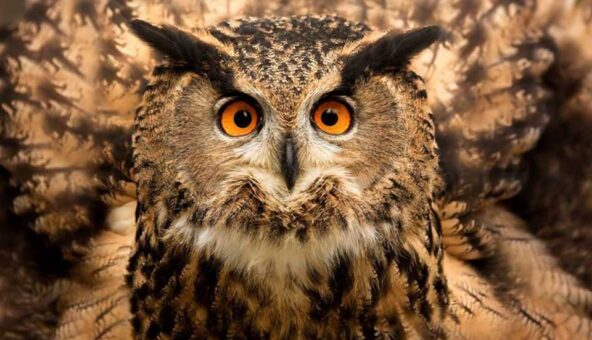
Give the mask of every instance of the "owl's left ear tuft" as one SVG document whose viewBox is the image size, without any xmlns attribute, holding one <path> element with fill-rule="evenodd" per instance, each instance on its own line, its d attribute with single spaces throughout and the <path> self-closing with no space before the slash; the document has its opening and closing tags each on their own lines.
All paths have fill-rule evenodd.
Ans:
<svg viewBox="0 0 592 340">
<path fill-rule="evenodd" d="M 387 32 L 386 34 L 375 41 L 363 47 L 355 53 L 345 58 L 344 67 L 341 73 L 343 86 L 351 87 L 357 79 L 367 77 L 373 74 L 382 74 L 390 72 L 396 72 L 408 66 L 411 59 L 419 53 L 430 46 L 440 38 L 441 34 L 441 29 L 437 26 L 429 26 L 402 33 L 394 31 Z"/>
</svg>

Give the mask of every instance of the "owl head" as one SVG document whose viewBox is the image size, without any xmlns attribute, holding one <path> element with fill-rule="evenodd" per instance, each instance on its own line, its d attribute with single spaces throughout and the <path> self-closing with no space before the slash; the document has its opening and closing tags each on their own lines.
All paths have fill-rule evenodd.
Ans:
<svg viewBox="0 0 592 340">
<path fill-rule="evenodd" d="M 146 89 L 143 102 L 137 113 L 134 140 L 134 175 L 138 184 L 138 229 L 136 251 L 130 263 L 130 284 L 139 291 L 163 292 L 173 279 L 159 277 L 158 268 L 170 268 L 167 258 L 174 257 L 179 275 L 173 280 L 192 283 L 194 296 L 176 300 L 175 310 L 190 310 L 200 304 L 198 283 L 205 274 L 215 271 L 215 287 L 225 287 L 222 277 L 229 282 L 242 278 L 277 305 L 303 315 L 301 320 L 309 320 L 315 309 L 314 294 L 323 297 L 332 290 L 314 288 L 329 285 L 337 270 L 346 268 L 345 281 L 354 280 L 343 296 L 361 296 L 360 309 L 368 298 L 364 288 L 381 295 L 393 287 L 400 287 L 413 300 L 410 308 L 421 311 L 423 320 L 433 318 L 426 306 L 437 300 L 444 306 L 444 288 L 432 293 L 433 287 L 446 287 L 438 265 L 441 254 L 438 225 L 431 204 L 437 181 L 437 161 L 434 128 L 421 78 L 408 68 L 411 58 L 438 40 L 439 28 L 427 27 L 404 32 L 375 33 L 366 26 L 336 17 L 307 17 L 231 20 L 189 33 L 169 26 L 157 27 L 139 20 L 132 23 L 133 32 L 166 59 L 153 71 L 153 79 Z M 131 306 L 141 316 L 143 310 L 153 310 L 158 302 L 143 301 Z M 146 331 L 150 326 L 138 321 L 137 329 Z"/>
</svg>

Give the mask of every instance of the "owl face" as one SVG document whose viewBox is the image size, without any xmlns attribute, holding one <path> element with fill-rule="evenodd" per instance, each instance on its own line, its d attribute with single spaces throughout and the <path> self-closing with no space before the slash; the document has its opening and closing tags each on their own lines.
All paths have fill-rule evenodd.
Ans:
<svg viewBox="0 0 592 340">
<path fill-rule="evenodd" d="M 426 105 L 420 78 L 406 68 L 410 58 L 431 44 L 439 34 L 433 27 L 402 33 L 371 34 L 366 26 L 334 17 L 295 17 L 291 18 L 252 19 L 229 22 L 191 34 L 169 27 L 159 28 L 137 20 L 132 26 L 137 35 L 166 57 L 168 62 L 155 70 L 155 78 L 145 91 L 143 106 L 138 110 L 134 140 L 134 175 L 138 184 L 138 226 L 136 249 L 130 261 L 130 285 L 136 289 L 131 302 L 139 328 L 147 328 L 153 312 L 171 299 L 177 312 L 193 314 L 197 308 L 210 308 L 210 296 L 219 296 L 221 309 L 244 303 L 250 316 L 240 320 L 255 320 L 263 332 L 271 324 L 281 339 L 293 327 L 304 327 L 318 316 L 333 312 L 319 304 L 324 299 L 351 299 L 351 308 L 363 312 L 375 308 L 381 296 L 390 300 L 389 289 L 407 289 L 407 299 L 387 303 L 406 309 L 405 301 L 411 301 L 419 319 L 410 322 L 420 325 L 433 319 L 431 303 L 438 305 L 440 317 L 446 304 L 446 286 L 441 274 L 441 250 L 437 220 L 431 206 L 436 181 L 437 159 L 435 152 L 434 127 Z M 269 321 L 286 312 L 294 314 L 290 320 Z M 161 292 L 185 292 L 177 297 L 165 298 Z M 232 317 L 233 310 L 217 311 L 216 316 Z M 384 310 L 388 314 L 399 313 L 397 308 Z"/>
<path fill-rule="evenodd" d="M 205 78 L 195 78 L 180 96 L 174 118 L 165 125 L 167 142 L 175 146 L 170 155 L 184 180 L 195 183 L 195 190 L 213 195 L 228 183 L 250 178 L 260 184 L 269 195 L 286 203 L 308 189 L 320 177 L 332 176 L 347 184 L 352 194 L 360 194 L 394 167 L 401 167 L 408 141 L 405 137 L 408 133 L 404 116 L 410 112 L 405 96 L 400 96 L 393 81 L 376 78 L 348 91 L 340 88 L 338 68 L 318 79 L 312 79 L 307 88 L 289 98 L 267 89 L 266 85 L 239 74 L 232 93 L 222 93 L 211 87 Z M 290 92 L 289 88 L 277 92 Z"/>
<path fill-rule="evenodd" d="M 430 119 L 417 107 L 425 95 L 418 77 L 404 68 L 409 57 L 432 42 L 435 36 L 433 29 L 416 32 L 415 45 L 403 55 L 393 57 L 388 65 L 372 65 L 363 59 L 390 58 L 387 44 L 401 44 L 369 38 L 366 26 L 331 17 L 321 18 L 306 17 L 302 20 L 285 19 L 249 20 L 225 23 L 201 33 L 201 38 L 184 36 L 191 41 L 184 44 L 202 44 L 201 51 L 180 51 L 191 46 L 176 46 L 179 55 L 172 56 L 173 63 L 184 63 L 198 70 L 184 75 L 185 84 L 176 88 L 174 106 L 163 121 L 159 138 L 168 148 L 163 149 L 177 180 L 189 184 L 195 194 L 212 197 L 233 183 L 252 182 L 268 196 L 286 206 L 324 178 L 338 180 L 351 196 L 362 195 L 393 169 L 403 169 L 410 160 L 411 126 L 408 121 Z M 211 59 L 185 60 L 191 54 L 210 55 Z M 167 34 L 184 35 L 179 31 L 173 30 Z M 398 40 L 387 35 L 383 40 Z M 158 50 L 164 47 L 154 44 Z"/>
</svg>

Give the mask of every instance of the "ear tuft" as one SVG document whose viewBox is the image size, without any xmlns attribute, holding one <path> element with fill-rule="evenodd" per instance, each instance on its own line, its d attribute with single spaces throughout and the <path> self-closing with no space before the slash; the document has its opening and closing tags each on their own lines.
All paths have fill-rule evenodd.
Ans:
<svg viewBox="0 0 592 340">
<path fill-rule="evenodd" d="M 158 27 L 141 20 L 134 20 L 129 24 L 134 34 L 153 48 L 174 62 L 198 65 L 207 60 L 218 60 L 229 57 L 223 52 L 209 44 L 200 41 L 197 37 L 171 26 Z"/>
<path fill-rule="evenodd" d="M 158 52 L 169 59 L 171 63 L 174 67 L 183 69 L 205 75 L 217 85 L 228 87 L 232 72 L 225 66 L 225 62 L 230 58 L 226 53 L 190 34 L 171 26 L 166 26 L 158 27 L 144 21 L 136 19 L 130 22 L 130 27 L 132 31 L 137 37 L 145 42 Z"/>
<path fill-rule="evenodd" d="M 402 33 L 391 31 L 387 33 L 377 40 L 362 48 L 361 50 L 345 59 L 344 66 L 342 73 L 342 83 L 350 88 L 356 80 L 361 77 L 367 77 L 373 74 L 378 74 L 390 72 L 395 72 L 406 67 L 413 57 L 428 47 L 440 38 L 441 34 L 441 29 L 437 26 L 429 26 Z"/>
</svg>

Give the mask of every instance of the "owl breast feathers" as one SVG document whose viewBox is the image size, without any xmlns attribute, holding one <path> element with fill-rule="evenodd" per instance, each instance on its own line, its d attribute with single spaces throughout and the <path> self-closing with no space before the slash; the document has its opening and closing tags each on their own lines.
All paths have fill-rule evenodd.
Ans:
<svg viewBox="0 0 592 340">
<path fill-rule="evenodd" d="M 567 71 L 560 67 L 571 59 L 590 60 L 592 53 L 574 47 L 572 37 L 590 28 L 587 4 L 561 5 L 523 1 L 518 4 L 437 4 L 431 8 L 402 3 L 379 20 L 368 2 L 359 21 L 344 19 L 349 10 L 337 7 L 338 16 L 315 15 L 246 17 L 188 31 L 177 15 L 175 25 L 155 25 L 132 17 L 152 18 L 164 8 L 172 13 L 184 10 L 158 1 L 137 9 L 124 2 L 67 6 L 26 5 L 23 22 L 6 28 L 2 70 L 2 192 L 10 207 L 0 215 L 7 223 L 0 232 L 11 237 L 0 255 L 0 292 L 12 292 L 0 299 L 0 335 L 16 337 L 216 338 L 534 338 L 572 339 L 592 337 L 592 298 L 586 272 L 567 264 L 565 247 L 548 235 L 580 233 L 589 208 L 555 203 L 559 190 L 548 184 L 554 170 L 545 166 L 576 160 L 548 141 L 573 120 L 585 125 L 591 117 L 590 63 L 580 62 Z M 565 180 L 566 194 L 586 196 L 583 172 Z M 571 148 L 585 150 L 586 140 L 573 138 Z M 97 60 L 86 55 L 96 47 L 101 51 Z M 212 8 L 198 13 L 218 13 Z M 19 275 L 9 274 L 18 265 Z"/>
</svg>

